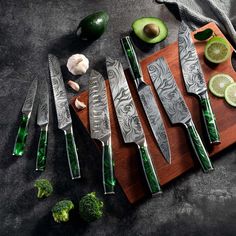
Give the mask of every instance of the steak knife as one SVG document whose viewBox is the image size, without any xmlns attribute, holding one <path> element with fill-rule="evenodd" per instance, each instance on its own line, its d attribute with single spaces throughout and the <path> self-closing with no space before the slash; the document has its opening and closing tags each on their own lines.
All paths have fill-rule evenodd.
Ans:
<svg viewBox="0 0 236 236">
<path fill-rule="evenodd" d="M 13 155 L 17 156 L 21 156 L 25 153 L 24 152 L 26 141 L 26 139 L 28 135 L 28 127 L 30 118 L 34 103 L 36 93 L 37 89 L 37 83 L 38 85 L 37 79 L 34 79 L 32 83 L 31 84 L 26 96 L 25 101 L 22 108 L 22 115 L 21 119 L 20 124 L 16 138 L 16 139 L 13 151 Z"/>
<path fill-rule="evenodd" d="M 161 115 L 153 94 L 151 88 L 143 79 L 142 71 L 140 66 L 134 49 L 131 40 L 129 36 L 127 36 L 121 39 L 121 43 L 127 59 L 129 63 L 129 65 L 136 87 L 141 102 L 147 118 L 153 134 L 158 145 L 165 159 L 169 163 L 171 163 L 171 157 L 169 143 L 165 128 L 163 122 Z"/>
<path fill-rule="evenodd" d="M 149 189 L 152 194 L 158 193 L 162 192 L 160 186 L 148 149 L 146 141 L 142 127 L 129 89 L 124 73 L 121 63 L 108 57 L 106 60 L 107 71 L 108 75 L 111 92 L 118 121 L 123 138 L 125 143 L 135 143 L 138 147 L 144 172 Z"/>
<path fill-rule="evenodd" d="M 54 97 L 57 116 L 58 124 L 58 128 L 64 131 L 65 136 L 66 140 L 66 145 L 67 155 L 70 171 L 71 177 L 72 179 L 76 179 L 81 177 L 80 173 L 80 169 L 77 151 L 76 145 L 74 139 L 73 131 L 72 126 L 72 121 L 69 108 L 66 91 L 65 88 L 61 71 L 60 64 L 56 56 L 49 54 L 48 57 L 49 65 L 49 69 L 52 85 Z"/>
<path fill-rule="evenodd" d="M 189 110 L 182 96 L 182 95 L 177 86 L 173 76 L 164 58 L 160 58 L 148 65 L 148 70 L 152 81 L 163 106 L 172 124 L 176 124 L 179 123 L 184 125 L 187 130 L 192 146 L 199 161 L 204 172 L 209 172 L 207 171 L 213 170 L 213 167 L 206 150 L 197 131 L 193 121 Z"/>
<path fill-rule="evenodd" d="M 41 88 L 41 92 L 40 101 L 38 108 L 37 119 L 37 123 L 41 130 L 39 139 L 37 152 L 36 165 L 36 170 L 43 171 L 45 170 L 46 164 L 47 152 L 48 134 L 49 114 L 49 99 L 48 86 L 46 81 L 43 81 Z"/>
<path fill-rule="evenodd" d="M 220 143 L 220 138 L 216 122 L 215 116 L 213 112 L 207 91 L 207 88 L 203 73 L 196 50 L 193 43 L 190 30 L 188 26 L 183 22 L 182 22 L 180 26 L 178 35 L 179 55 L 182 72 L 186 89 L 188 93 L 194 94 L 198 96 L 200 103 L 203 117 L 205 126 L 207 131 L 208 138 L 210 143 Z"/>
<path fill-rule="evenodd" d="M 89 82 L 89 114 L 90 126 L 91 138 L 99 140 L 102 144 L 102 166 L 104 193 L 107 194 L 114 194 L 115 178 L 114 179 L 113 168 L 112 152 L 111 139 L 111 131 L 109 114 L 106 90 L 105 80 L 99 72 L 92 70 L 90 75 Z"/>
</svg>

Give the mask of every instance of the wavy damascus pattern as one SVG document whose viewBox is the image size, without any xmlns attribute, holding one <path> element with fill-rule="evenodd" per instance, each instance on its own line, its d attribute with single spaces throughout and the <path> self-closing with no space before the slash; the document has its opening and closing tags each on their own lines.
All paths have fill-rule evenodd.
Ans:
<svg viewBox="0 0 236 236">
<path fill-rule="evenodd" d="M 58 128 L 63 130 L 67 128 L 72 124 L 67 98 L 67 96 L 62 76 L 59 62 L 57 58 L 53 55 L 49 54 L 48 56 L 49 64 L 49 68 L 51 79 L 53 90 L 54 97 L 57 115 L 58 123 Z"/>
<path fill-rule="evenodd" d="M 182 22 L 179 29 L 178 41 L 180 61 L 182 69 L 182 73 L 184 78 L 186 88 L 189 93 L 198 94 L 203 92 L 207 90 L 204 78 L 204 75 L 201 68 L 196 50 L 193 43 L 190 32 L 190 30 L 187 25 L 183 22 Z"/>
<path fill-rule="evenodd" d="M 32 111 L 33 106 L 34 102 L 37 89 L 37 83 L 38 85 L 37 79 L 34 79 L 30 86 L 30 87 L 27 93 L 25 101 L 22 108 L 22 112 L 26 114 Z"/>
<path fill-rule="evenodd" d="M 102 139 L 109 137 L 111 133 L 110 128 L 110 124 L 108 106 L 107 101 L 106 88 L 104 79 L 100 73 L 94 70 L 92 70 L 89 80 L 89 111 L 90 125 L 91 137 L 98 140 L 105 141 Z"/>
<path fill-rule="evenodd" d="M 169 118 L 173 124 L 178 123 L 183 123 L 183 124 L 190 119 L 191 119 L 191 115 L 180 92 L 178 88 L 171 72 L 166 62 L 165 62 L 164 58 L 160 58 L 148 65 L 148 70 L 152 81 L 160 99 L 167 113 Z"/>
<path fill-rule="evenodd" d="M 117 116 L 124 141 L 127 143 L 133 142 L 138 143 L 139 141 L 144 139 L 143 129 L 142 129 L 140 121 L 129 89 L 123 70 L 121 63 L 117 61 L 107 57 L 106 65 L 107 63 L 107 69 L 112 95 Z"/>
</svg>

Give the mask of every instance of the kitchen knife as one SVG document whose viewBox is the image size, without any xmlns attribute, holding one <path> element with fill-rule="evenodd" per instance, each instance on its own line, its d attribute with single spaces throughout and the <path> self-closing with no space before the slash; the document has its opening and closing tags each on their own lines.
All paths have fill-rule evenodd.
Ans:
<svg viewBox="0 0 236 236">
<path fill-rule="evenodd" d="M 124 73 L 121 63 L 108 57 L 106 60 L 106 63 L 109 81 L 110 87 L 118 121 L 125 144 L 126 143 L 135 143 L 138 147 L 144 172 L 149 189 L 152 194 L 161 192 L 161 188 L 150 156 L 147 145 L 143 130 L 133 101 Z"/>
<path fill-rule="evenodd" d="M 65 136 L 66 140 L 66 145 L 67 155 L 70 171 L 70 172 L 72 179 L 76 179 L 81 177 L 80 174 L 80 169 L 77 151 L 76 145 L 74 139 L 73 131 L 72 126 L 72 122 L 65 88 L 61 71 L 60 64 L 56 56 L 49 54 L 48 56 L 49 64 L 49 68 L 52 85 L 54 97 L 57 116 L 58 124 L 58 128 L 64 131 Z"/>
<path fill-rule="evenodd" d="M 165 159 L 169 163 L 171 163 L 171 157 L 169 143 L 165 128 L 156 102 L 150 86 L 144 82 L 143 78 L 142 71 L 140 66 L 134 49 L 131 40 L 129 36 L 127 36 L 123 38 L 122 37 L 121 42 L 122 46 L 128 61 L 131 72 L 136 86 L 137 91 L 147 118 L 153 134 L 158 145 Z"/>
<path fill-rule="evenodd" d="M 37 83 L 38 85 L 37 79 L 36 80 L 35 78 L 31 84 L 26 96 L 25 101 L 22 108 L 22 115 L 21 119 L 20 124 L 16 138 L 16 139 L 13 151 L 13 155 L 18 156 L 22 156 L 24 153 L 24 151 L 26 140 L 28 133 L 28 127 L 31 114 L 33 107 L 34 102 L 37 89 Z"/>
<path fill-rule="evenodd" d="M 208 136 L 209 141 L 212 145 L 212 143 L 220 143 L 220 138 L 216 122 L 215 116 L 212 110 L 211 104 L 208 96 L 206 83 L 205 81 L 203 72 L 200 65 L 198 56 L 192 40 L 190 30 L 186 24 L 183 21 L 180 26 L 178 35 L 179 55 L 181 67 L 186 89 L 188 93 L 194 94 L 198 96 L 200 103 L 203 117 Z"/>
<path fill-rule="evenodd" d="M 40 127 L 41 131 L 40 130 L 40 135 L 38 145 L 36 163 L 36 170 L 43 171 L 45 170 L 46 164 L 47 152 L 48 134 L 49 114 L 49 99 L 48 86 L 46 82 L 47 81 L 43 81 L 41 88 L 40 101 L 38 108 L 37 119 L 37 123 Z"/>
<path fill-rule="evenodd" d="M 164 58 L 160 58 L 148 65 L 148 70 L 152 81 L 163 106 L 172 124 L 180 123 L 184 125 L 187 130 L 192 146 L 204 172 L 207 172 L 214 169 L 205 148 L 197 131 L 194 124 L 189 110 L 177 86 L 173 76 Z"/>
<path fill-rule="evenodd" d="M 113 173 L 112 147 L 111 144 L 111 131 L 109 114 L 107 98 L 106 91 L 106 87 L 104 79 L 100 73 L 92 69 L 89 80 L 89 116 L 90 124 L 91 138 L 99 140 L 102 144 L 102 166 L 104 193 L 107 194 L 114 194 L 115 179 Z"/>
</svg>

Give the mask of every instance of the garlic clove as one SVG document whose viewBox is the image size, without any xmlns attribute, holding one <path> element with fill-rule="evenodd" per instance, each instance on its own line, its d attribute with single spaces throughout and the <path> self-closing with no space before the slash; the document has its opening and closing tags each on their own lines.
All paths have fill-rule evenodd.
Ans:
<svg viewBox="0 0 236 236">
<path fill-rule="evenodd" d="M 77 92 L 81 89 L 80 88 L 79 84 L 71 80 L 70 79 L 67 83 L 71 88 Z"/>
<path fill-rule="evenodd" d="M 77 97 L 75 100 L 75 106 L 78 110 L 82 110 L 86 108 L 86 106 L 84 102 L 81 102 Z"/>
<path fill-rule="evenodd" d="M 74 54 L 68 59 L 67 63 L 67 67 L 70 72 L 74 75 L 80 75 L 85 74 L 89 67 L 89 61 L 87 57 L 85 55 L 81 54 Z"/>
</svg>

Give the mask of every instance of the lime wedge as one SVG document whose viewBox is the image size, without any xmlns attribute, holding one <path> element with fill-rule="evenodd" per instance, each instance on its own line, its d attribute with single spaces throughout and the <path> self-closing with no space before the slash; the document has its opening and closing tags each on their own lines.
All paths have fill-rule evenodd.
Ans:
<svg viewBox="0 0 236 236">
<path fill-rule="evenodd" d="M 229 104 L 234 107 L 236 107 L 236 83 L 233 83 L 231 84 L 226 88 L 225 93 L 225 99 L 227 102 Z"/>
<path fill-rule="evenodd" d="M 225 93 L 225 89 L 232 83 L 234 82 L 233 78 L 227 74 L 219 73 L 221 74 L 217 74 L 211 77 L 209 81 L 209 88 L 212 93 L 216 96 L 220 97 L 224 97 Z"/>
<path fill-rule="evenodd" d="M 230 46 L 226 39 L 218 36 L 214 36 L 208 41 L 205 47 L 204 52 L 205 56 L 210 62 L 215 63 L 220 63 L 226 61 L 229 57 L 231 53 L 230 52 Z"/>
</svg>

